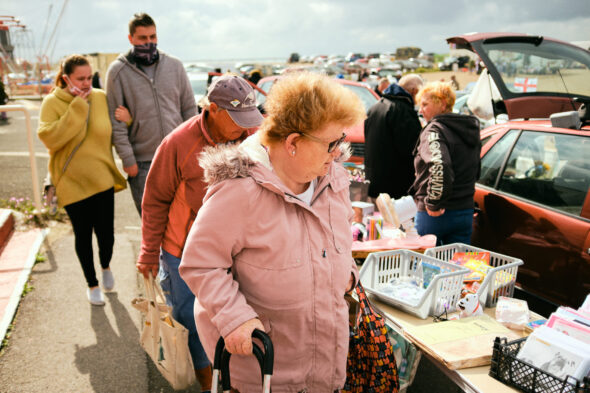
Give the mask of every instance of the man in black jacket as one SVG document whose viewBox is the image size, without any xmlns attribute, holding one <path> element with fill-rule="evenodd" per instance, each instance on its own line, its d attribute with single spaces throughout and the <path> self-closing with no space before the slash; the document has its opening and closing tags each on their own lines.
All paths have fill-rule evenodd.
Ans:
<svg viewBox="0 0 590 393">
<path fill-rule="evenodd" d="M 397 199 L 408 194 L 409 189 L 415 179 L 412 153 L 420 133 L 421 125 L 414 107 L 414 97 L 424 83 L 418 74 L 408 74 L 401 78 L 397 84 L 392 84 L 385 90 L 381 99 L 369 109 L 368 116 L 365 122 L 365 166 L 366 178 L 370 181 L 368 193 L 369 197 L 376 198 L 381 193 L 387 193 L 392 198 Z"/>
</svg>

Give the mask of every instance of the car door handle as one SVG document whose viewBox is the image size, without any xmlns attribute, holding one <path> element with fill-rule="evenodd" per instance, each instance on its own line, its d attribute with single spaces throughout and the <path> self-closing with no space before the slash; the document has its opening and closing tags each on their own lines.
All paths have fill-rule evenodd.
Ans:
<svg viewBox="0 0 590 393">
<path fill-rule="evenodd" d="M 475 202 L 474 205 L 474 217 L 476 217 L 482 212 L 477 202 Z"/>
</svg>

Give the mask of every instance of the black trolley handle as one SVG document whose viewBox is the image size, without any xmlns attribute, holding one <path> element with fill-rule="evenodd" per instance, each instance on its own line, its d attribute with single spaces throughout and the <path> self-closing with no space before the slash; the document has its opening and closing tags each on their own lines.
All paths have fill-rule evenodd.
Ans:
<svg viewBox="0 0 590 393">
<path fill-rule="evenodd" d="M 270 393 L 270 382 L 273 371 L 274 357 L 274 350 L 272 342 L 269 336 L 259 329 L 255 329 L 252 333 L 252 337 L 259 339 L 262 343 L 264 351 L 259 347 L 257 343 L 253 342 L 253 354 L 257 359 L 262 372 L 263 393 Z M 221 375 L 222 388 L 224 393 L 230 392 L 231 388 L 231 383 L 230 379 L 229 366 L 231 354 L 225 348 L 225 343 L 223 337 L 220 337 L 216 345 L 215 355 L 213 367 L 212 384 L 211 392 L 217 392 L 220 373 Z"/>
</svg>

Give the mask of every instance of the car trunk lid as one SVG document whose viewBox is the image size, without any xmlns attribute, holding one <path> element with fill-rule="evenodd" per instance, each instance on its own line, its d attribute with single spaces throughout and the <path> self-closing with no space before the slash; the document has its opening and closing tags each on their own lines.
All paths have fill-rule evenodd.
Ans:
<svg viewBox="0 0 590 393">
<path fill-rule="evenodd" d="M 474 33 L 448 38 L 447 42 L 459 49 L 467 49 L 475 53 L 481 58 L 500 93 L 502 100 L 493 104 L 496 114 L 507 113 L 510 119 L 525 118 L 548 118 L 552 113 L 577 110 L 582 103 L 574 101 L 575 96 L 584 101 L 590 101 L 590 52 L 574 45 L 546 37 L 512 33 Z"/>
</svg>

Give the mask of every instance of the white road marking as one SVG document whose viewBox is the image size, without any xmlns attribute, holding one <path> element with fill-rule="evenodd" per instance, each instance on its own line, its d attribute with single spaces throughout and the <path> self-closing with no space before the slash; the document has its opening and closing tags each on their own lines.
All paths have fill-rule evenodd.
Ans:
<svg viewBox="0 0 590 393">
<path fill-rule="evenodd" d="M 13 157 L 26 157 L 30 156 L 28 151 L 26 152 L 0 152 L 0 156 Z M 49 154 L 46 152 L 36 152 L 34 156 L 44 158 L 49 158 Z"/>
<path fill-rule="evenodd" d="M 1 152 L 0 150 L 0 156 L 11 157 L 26 157 L 30 156 L 28 151 L 18 152 Z M 49 158 L 49 154 L 46 152 L 35 152 L 35 156 L 37 157 L 44 158 Z M 115 163 L 117 164 L 121 164 L 122 166 L 122 160 L 119 158 L 115 158 Z"/>
</svg>

